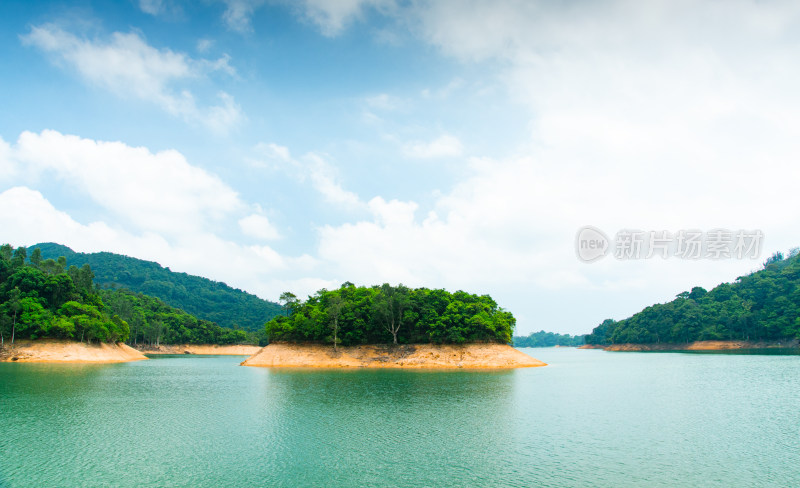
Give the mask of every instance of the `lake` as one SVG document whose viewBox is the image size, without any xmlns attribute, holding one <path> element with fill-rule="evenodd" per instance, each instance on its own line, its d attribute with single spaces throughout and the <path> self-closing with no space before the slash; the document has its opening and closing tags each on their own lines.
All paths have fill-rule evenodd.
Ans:
<svg viewBox="0 0 800 488">
<path fill-rule="evenodd" d="M 167 356 L 139 362 L 103 365 L 69 365 L 0 363 L 0 487 L 142 486 L 233 487 L 262 486 L 434 486 L 568 487 L 572 486 L 725 487 L 800 486 L 800 355 L 621 353 L 566 348 L 522 349 L 551 366 L 507 371 L 295 370 L 240 367 L 241 356 Z"/>
</svg>

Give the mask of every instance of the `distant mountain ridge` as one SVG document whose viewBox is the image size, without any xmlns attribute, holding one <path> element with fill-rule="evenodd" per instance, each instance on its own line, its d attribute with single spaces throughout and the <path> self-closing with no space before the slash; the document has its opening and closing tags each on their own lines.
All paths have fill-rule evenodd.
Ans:
<svg viewBox="0 0 800 488">
<path fill-rule="evenodd" d="M 37 246 L 41 251 L 43 259 L 56 259 L 60 256 L 65 256 L 68 266 L 74 265 L 80 267 L 89 263 L 95 275 L 94 282 L 101 287 L 121 287 L 155 297 L 174 307 L 179 308 L 199 318 L 214 322 L 222 326 L 234 328 L 238 327 L 252 331 L 261 329 L 268 320 L 282 313 L 283 309 L 280 305 L 263 299 L 239 289 L 233 288 L 224 283 L 197 276 L 172 271 L 155 262 L 143 260 L 109 252 L 87 253 L 78 253 L 66 246 L 55 243 L 41 243 L 28 247 L 29 255 Z"/>
<path fill-rule="evenodd" d="M 578 335 L 572 336 L 569 334 L 563 334 L 548 332 L 542 330 L 538 332 L 533 332 L 526 336 L 513 336 L 513 345 L 516 347 L 549 347 L 560 346 L 575 347 L 585 345 L 585 335 Z"/>
</svg>

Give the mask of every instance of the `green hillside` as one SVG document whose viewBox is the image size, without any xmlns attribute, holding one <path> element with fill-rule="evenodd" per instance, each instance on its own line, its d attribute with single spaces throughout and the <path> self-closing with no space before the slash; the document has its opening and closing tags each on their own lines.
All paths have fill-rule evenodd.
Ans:
<svg viewBox="0 0 800 488">
<path fill-rule="evenodd" d="M 263 328 L 264 323 L 282 312 L 282 308 L 278 305 L 238 289 L 233 288 L 223 283 L 184 273 L 174 272 L 156 263 L 108 252 L 92 253 L 77 253 L 65 246 L 54 243 L 42 243 L 29 247 L 29 253 L 38 246 L 44 259 L 56 259 L 60 256 L 66 257 L 67 264 L 81 267 L 88 263 L 95 274 L 94 282 L 101 288 L 116 287 L 128 288 L 133 291 L 158 298 L 169 305 L 183 310 L 201 319 L 213 322 L 225 327 L 235 328 L 239 327 L 253 331 Z"/>
<path fill-rule="evenodd" d="M 0 247 L 0 345 L 20 339 L 57 338 L 93 342 L 111 342 L 124 341 L 130 344 L 220 344 L 257 343 L 263 335 L 222 327 L 209 321 L 199 319 L 156 298 L 122 289 L 98 289 L 93 282 L 94 274 L 89 264 L 85 263 L 79 268 L 73 265 L 68 266 L 64 256 L 55 260 L 42 258 L 41 249 L 35 248 L 29 255 L 25 247 L 15 249 L 10 245 L 5 244 Z"/>
<path fill-rule="evenodd" d="M 585 345 L 585 335 L 579 335 L 573 336 L 569 334 L 563 334 L 548 332 L 542 330 L 538 332 L 533 332 L 526 336 L 513 336 L 513 345 L 516 347 L 543 347 L 564 346 L 575 347 Z"/>
<path fill-rule="evenodd" d="M 620 321 L 606 320 L 595 328 L 586 338 L 587 344 L 653 343 L 683 343 L 701 340 L 740 340 L 751 341 L 800 339 L 800 257 L 795 249 L 787 260 L 781 253 L 776 253 L 764 263 L 764 269 L 738 278 L 732 283 L 723 283 L 708 292 L 700 286 L 678 294 L 675 299 L 667 303 L 650 306 L 629 318 Z"/>
</svg>

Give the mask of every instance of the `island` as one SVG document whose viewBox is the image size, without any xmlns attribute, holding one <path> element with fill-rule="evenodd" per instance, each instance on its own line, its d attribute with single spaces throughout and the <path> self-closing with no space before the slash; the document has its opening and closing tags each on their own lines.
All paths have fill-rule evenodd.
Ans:
<svg viewBox="0 0 800 488">
<path fill-rule="evenodd" d="M 264 325 L 270 344 L 243 362 L 244 366 L 289 367 L 446 368 L 484 369 L 534 367 L 547 364 L 509 346 L 516 321 L 512 314 L 499 307 L 490 296 L 423 288 L 411 289 L 402 285 L 358 286 L 346 281 L 338 290 L 321 290 L 301 302 L 293 293 L 287 292 L 280 297 L 286 314 L 274 318 Z"/>
<path fill-rule="evenodd" d="M 733 283 L 722 283 L 709 291 L 698 286 L 678 294 L 672 301 L 650 306 L 626 319 L 618 321 L 607 319 L 593 329 L 592 333 L 586 336 L 584 348 L 599 348 L 611 351 L 696 351 L 781 348 L 797 348 L 800 337 L 800 250 L 794 248 L 787 257 L 777 251 L 763 263 L 762 269 L 738 278 Z"/>
</svg>

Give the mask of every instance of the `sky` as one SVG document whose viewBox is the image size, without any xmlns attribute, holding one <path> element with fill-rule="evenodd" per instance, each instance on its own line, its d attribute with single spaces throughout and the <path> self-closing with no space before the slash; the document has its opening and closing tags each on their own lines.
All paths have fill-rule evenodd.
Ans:
<svg viewBox="0 0 800 488">
<path fill-rule="evenodd" d="M 109 251 L 158 262 L 169 269 L 209 277 L 274 301 L 286 290 L 303 297 L 348 281 L 363 285 L 390 283 L 488 294 L 517 317 L 517 335 L 542 330 L 581 335 L 607 318 L 620 319 L 696 286 L 709 288 L 757 269 L 770 254 L 798 246 L 800 195 L 800 3 L 789 1 L 701 1 L 329 0 L 147 0 L 48 2 L 13 0 L 0 3 L 0 238 L 15 246 L 57 241 L 81 252 Z M 677 236 L 688 229 L 700 231 L 707 242 L 719 230 L 763 236 L 751 254 L 714 259 L 706 250 L 694 260 L 679 256 Z M 615 257 L 623 235 L 669 231 L 671 251 L 646 258 L 646 252 Z M 587 264 L 576 250 L 577 234 L 586 225 L 601 231 L 609 240 L 608 255 Z"/>
</svg>

